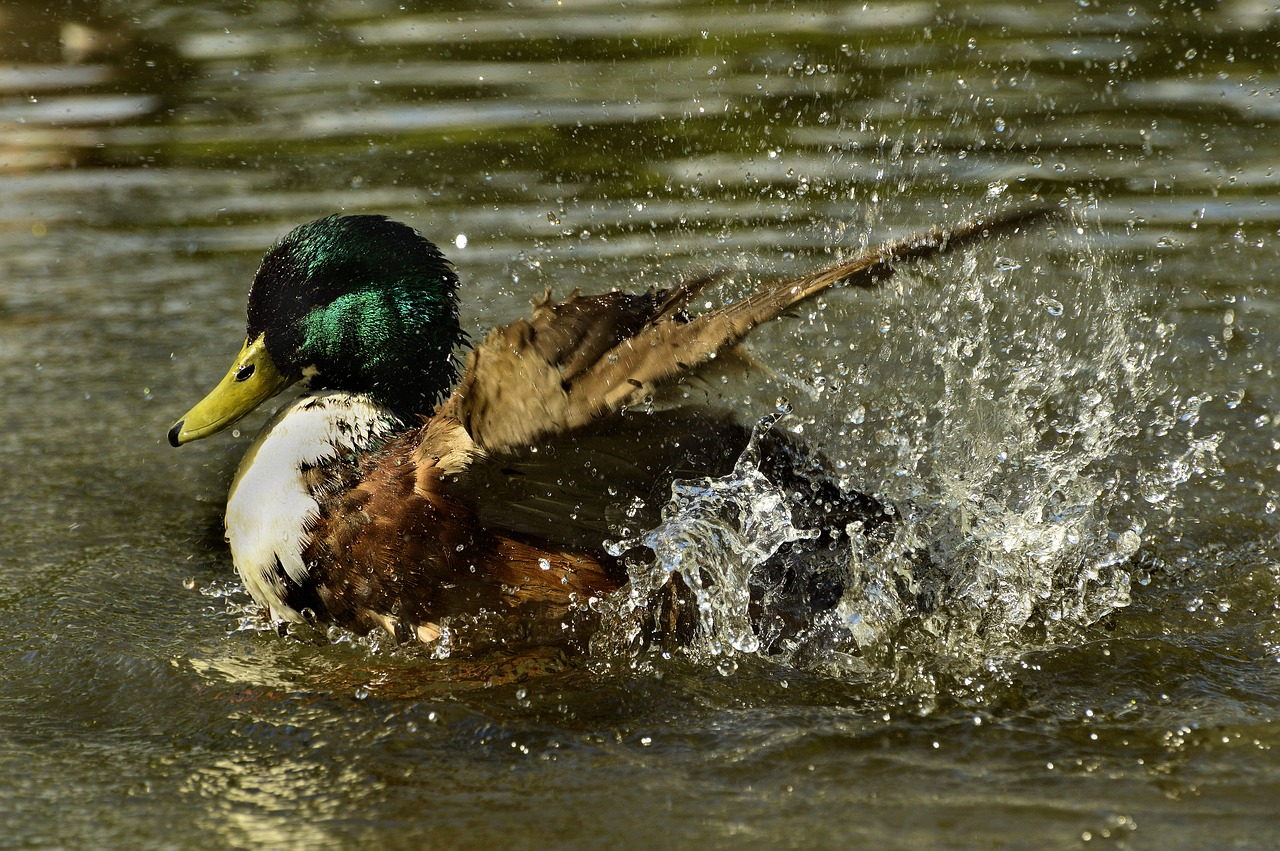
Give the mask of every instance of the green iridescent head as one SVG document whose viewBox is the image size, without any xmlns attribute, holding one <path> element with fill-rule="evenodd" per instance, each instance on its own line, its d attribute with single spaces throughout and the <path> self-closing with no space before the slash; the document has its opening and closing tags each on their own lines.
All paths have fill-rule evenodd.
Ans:
<svg viewBox="0 0 1280 851">
<path fill-rule="evenodd" d="M 366 393 L 399 414 L 429 413 L 458 377 L 453 351 L 466 340 L 457 319 L 457 275 L 437 248 L 411 228 L 381 216 L 331 216 L 297 227 L 266 253 L 249 293 L 246 344 L 219 386 L 171 429 L 169 439 L 174 446 L 219 432 L 292 383 L 305 379 L 310 388 Z"/>
</svg>

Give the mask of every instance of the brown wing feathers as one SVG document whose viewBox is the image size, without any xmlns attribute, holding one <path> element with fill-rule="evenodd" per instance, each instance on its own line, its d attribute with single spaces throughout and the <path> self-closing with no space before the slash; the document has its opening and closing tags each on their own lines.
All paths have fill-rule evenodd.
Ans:
<svg viewBox="0 0 1280 851">
<path fill-rule="evenodd" d="M 587 421 L 601 417 L 637 400 L 657 385 L 699 366 L 743 340 L 756 326 L 775 318 L 797 304 L 833 286 L 875 287 L 891 273 L 895 264 L 927 257 L 974 242 L 996 232 L 1011 230 L 1046 214 L 1042 211 L 1026 211 L 995 220 L 978 219 L 950 228 L 939 228 L 864 252 L 844 263 L 795 280 L 766 284 L 748 297 L 685 323 L 660 322 L 651 324 L 640 333 L 622 343 L 570 384 L 568 396 L 582 401 L 572 414 Z"/>
<path fill-rule="evenodd" d="M 690 320 L 682 311 L 694 295 L 719 276 L 696 278 L 668 291 L 630 295 L 618 292 L 586 297 L 577 294 L 557 305 L 548 297 L 535 307 L 534 317 L 494 330 L 472 353 L 461 383 L 440 413 L 457 420 L 478 450 L 498 451 L 527 446 L 540 438 L 579 428 L 641 401 L 655 387 L 696 369 L 742 341 L 754 328 L 834 285 L 874 288 L 900 263 L 932 256 L 1002 233 L 1008 233 L 1053 214 L 1051 208 L 1037 208 L 936 229 L 871 249 L 833 267 L 800 278 L 766 284 L 746 298 Z"/>
</svg>

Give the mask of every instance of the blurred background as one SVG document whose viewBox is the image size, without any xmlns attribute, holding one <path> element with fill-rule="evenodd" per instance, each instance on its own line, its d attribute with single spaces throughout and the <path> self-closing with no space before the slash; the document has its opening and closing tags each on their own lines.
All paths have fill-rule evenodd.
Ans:
<svg viewBox="0 0 1280 851">
<path fill-rule="evenodd" d="M 9 846 L 257 847 L 613 845 L 969 847 L 1273 847 L 1279 782 L 1280 645 L 1277 522 L 1280 186 L 1280 12 L 1264 2 L 633 2 L 6 2 L 0 5 L 0 477 L 0 828 Z M 463 323 L 474 333 L 521 315 L 543 290 L 645 288 L 718 267 L 736 272 L 715 297 L 738 295 L 757 277 L 801 272 L 886 237 L 1040 200 L 1065 207 L 1062 223 L 906 274 L 880 294 L 834 294 L 752 340 L 755 353 L 780 371 L 774 392 L 795 406 L 791 428 L 823 448 L 849 481 L 905 508 L 908 529 L 952 570 L 936 616 L 922 619 L 893 589 L 891 563 L 866 565 L 826 631 L 768 659 L 711 632 L 695 652 L 666 659 L 612 635 L 586 655 L 433 653 L 340 635 L 263 633 L 248 610 L 220 535 L 227 481 L 261 416 L 234 435 L 171 451 L 164 432 L 221 374 L 243 340 L 244 298 L 261 253 L 294 225 L 333 212 L 379 212 L 407 221 L 441 246 L 463 277 Z M 682 541 L 707 505 L 677 501 L 654 546 Z M 743 510 L 759 495 L 707 485 Z M 638 582 L 666 575 L 662 558 L 635 568 Z"/>
</svg>

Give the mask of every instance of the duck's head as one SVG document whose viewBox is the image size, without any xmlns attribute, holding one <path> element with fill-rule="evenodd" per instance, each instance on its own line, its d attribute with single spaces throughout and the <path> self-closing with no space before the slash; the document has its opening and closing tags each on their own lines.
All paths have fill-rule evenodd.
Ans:
<svg viewBox="0 0 1280 851">
<path fill-rule="evenodd" d="M 226 375 L 215 389 L 174 425 L 167 436 L 174 447 L 219 432 L 292 384 L 301 382 L 310 388 L 364 393 L 400 415 L 429 412 L 457 378 L 457 365 L 452 351 L 466 340 L 457 319 L 456 273 L 437 248 L 411 228 L 381 216 L 329 216 L 298 227 L 267 251 L 249 292 L 246 342 Z"/>
</svg>

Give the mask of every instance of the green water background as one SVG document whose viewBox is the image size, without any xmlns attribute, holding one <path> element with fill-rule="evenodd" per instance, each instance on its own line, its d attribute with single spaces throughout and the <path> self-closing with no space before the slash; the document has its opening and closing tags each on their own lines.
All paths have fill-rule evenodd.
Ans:
<svg viewBox="0 0 1280 851">
<path fill-rule="evenodd" d="M 1266 3 L 558 3 L 406 4 L 372 3 L 10 3 L 0 6 L 0 498 L 0 844 L 10 847 L 496 847 L 994 847 L 1271 848 L 1278 842 L 1280 647 L 1276 501 L 1280 406 L 1273 384 L 1280 344 L 1274 277 L 1280 233 L 1280 15 Z M 543 289 L 641 287 L 714 266 L 784 271 L 814 268 L 835 244 L 896 235 L 1000 202 L 1040 197 L 1071 200 L 1090 260 L 1129 295 L 1134 327 L 1163 329 L 1160 398 L 1176 425 L 1134 437 L 1154 458 L 1134 479 L 1184 455 L 1190 439 L 1215 437 L 1213 456 L 1178 485 L 1145 493 L 1177 508 L 1143 533 L 1130 606 L 920 699 L 745 656 L 732 674 L 689 661 L 596 660 L 539 678 L 488 685 L 494 670 L 242 630 L 221 595 L 235 591 L 219 524 L 227 480 L 247 436 L 172 451 L 165 430 L 219 375 L 242 340 L 244 294 L 262 250 L 296 223 L 337 210 L 386 213 L 410 222 L 444 246 L 466 282 L 465 320 L 473 331 L 518 316 Z M 760 335 L 755 352 L 802 381 L 827 369 L 796 358 L 796 330 Z M 1074 329 L 1072 276 L 1049 265 L 1036 279 Z M 812 414 L 810 432 L 832 440 L 853 406 Z M 840 309 L 854 328 L 874 329 L 882 310 L 853 301 Z M 911 383 L 864 390 L 872 420 L 892 392 L 912 397 Z"/>
</svg>

